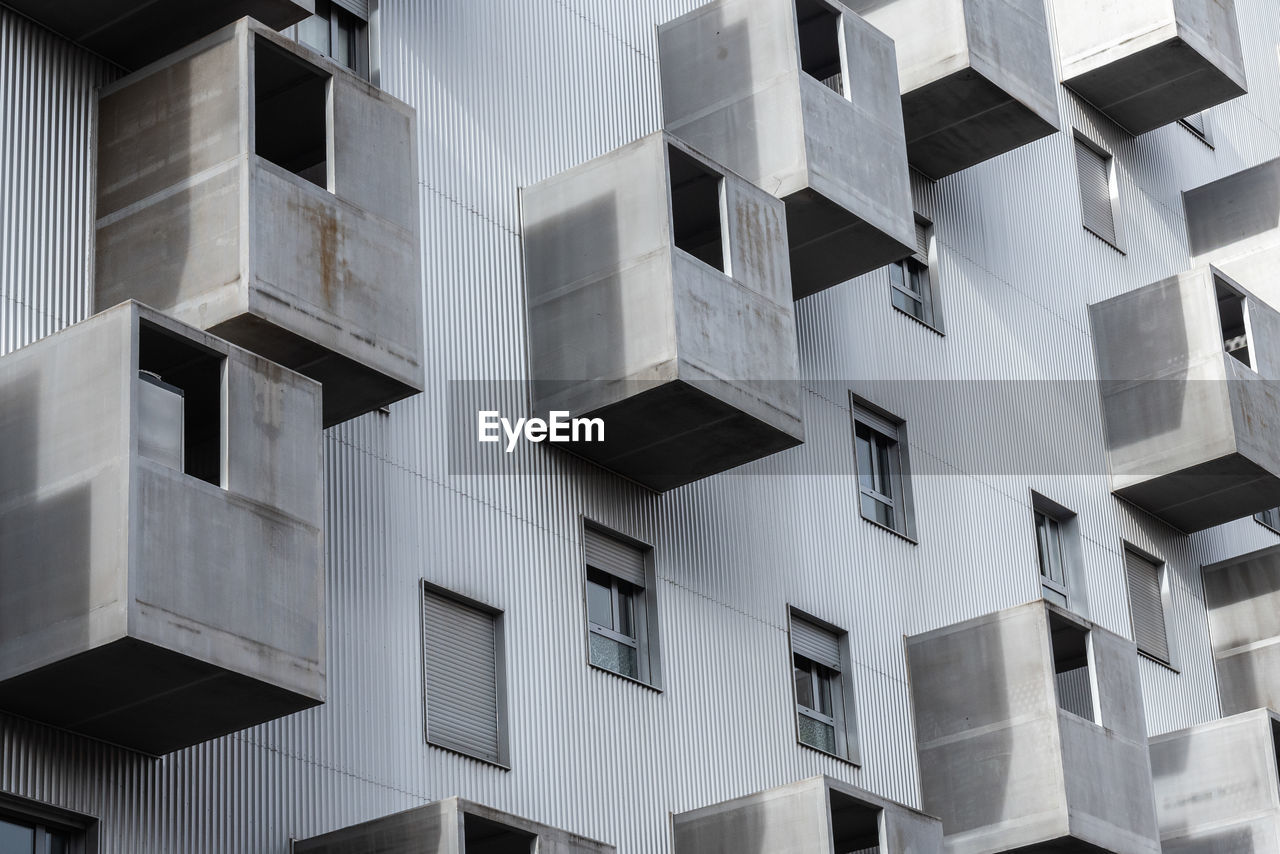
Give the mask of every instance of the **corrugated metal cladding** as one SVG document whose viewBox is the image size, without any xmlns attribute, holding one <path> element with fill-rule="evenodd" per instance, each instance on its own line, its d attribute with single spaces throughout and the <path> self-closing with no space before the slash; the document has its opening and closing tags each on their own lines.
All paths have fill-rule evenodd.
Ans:
<svg viewBox="0 0 1280 854">
<path fill-rule="evenodd" d="M 511 455 L 529 474 L 451 473 L 446 405 L 450 380 L 524 378 L 525 354 L 517 189 L 659 128 L 654 25 L 691 9 L 701 0 L 385 0 L 381 5 L 382 85 L 420 111 L 427 393 L 327 432 L 328 702 L 321 707 L 155 761 L 13 719 L 0 719 L 0 790 L 101 817 L 103 854 L 287 852 L 288 842 L 455 793 L 638 852 L 669 852 L 668 814 L 822 772 L 916 806 L 920 801 L 901 637 L 1030 600 L 1038 595 L 1031 490 L 1076 512 L 1082 561 L 1069 580 L 1074 611 L 1129 637 L 1123 543 L 1168 563 L 1170 667 L 1141 661 L 1149 729 L 1161 733 L 1218 715 L 1198 565 L 1276 542 L 1275 534 L 1249 519 L 1189 538 L 1116 502 L 1108 493 L 1085 305 L 1182 270 L 1189 264 L 1179 191 L 1280 154 L 1280 6 L 1268 0 L 1238 0 L 1251 94 L 1205 114 L 1215 148 L 1177 124 L 1134 140 L 1059 89 L 1065 131 L 935 184 L 917 182 L 917 210 L 933 222 L 945 338 L 892 308 L 883 270 L 798 304 L 807 442 L 797 449 L 659 497 L 540 445 Z M 89 124 L 94 88 L 110 70 L 0 11 L 1 120 L 0 350 L 12 349 L 84 315 L 90 216 Z M 426 745 L 423 730 L 421 579 L 503 610 L 510 717 L 510 772 Z M 583 516 L 654 547 L 665 691 L 657 692 L 587 666 L 581 535 Z M 787 633 L 787 605 L 848 630 L 862 767 L 796 745 Z M 848 391 L 908 421 L 918 545 L 858 517 Z M 1082 228 L 1072 127 L 1115 155 L 1119 251 Z M 518 382 L 490 391 L 507 413 L 524 414 L 526 395 Z"/>
</svg>

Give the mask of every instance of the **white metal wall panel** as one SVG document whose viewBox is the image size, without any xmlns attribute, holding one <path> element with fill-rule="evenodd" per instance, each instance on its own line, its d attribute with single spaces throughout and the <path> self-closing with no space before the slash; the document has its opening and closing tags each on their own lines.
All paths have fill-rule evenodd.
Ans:
<svg viewBox="0 0 1280 854">
<path fill-rule="evenodd" d="M 450 456 L 449 396 L 461 379 L 511 381 L 469 390 L 513 416 L 525 414 L 525 344 L 517 189 L 659 128 L 654 28 L 702 0 L 446 0 L 382 2 L 382 85 L 419 110 L 427 392 L 326 433 L 328 700 L 324 706 L 155 761 L 13 719 L 0 718 L 0 790 L 101 817 L 103 854 L 286 854 L 288 841 L 457 794 L 617 844 L 621 853 L 669 851 L 667 815 L 822 772 L 915 805 L 920 799 L 901 637 L 1023 602 L 1039 595 L 1030 490 L 1076 511 L 1081 559 L 1070 584 L 1072 609 L 1113 631 L 1130 636 L 1123 542 L 1167 561 L 1169 666 L 1140 662 L 1149 730 L 1163 733 L 1219 714 L 1198 566 L 1277 541 L 1276 535 L 1249 519 L 1189 537 L 1111 498 L 1106 479 L 1086 305 L 1182 270 L 1188 264 L 1180 191 L 1280 154 L 1280 8 L 1267 0 L 1237 2 L 1251 93 L 1207 112 L 1214 148 L 1177 125 L 1131 139 L 1059 89 L 1065 131 L 933 184 L 916 180 L 916 209 L 934 222 L 936 287 L 948 330 L 944 337 L 892 309 L 884 270 L 813 296 L 797 305 L 807 436 L 806 445 L 660 497 L 544 446 L 474 458 L 477 474 Z M 95 60 L 0 11 L 0 353 L 56 330 L 88 311 L 93 87 L 110 76 Z M 512 767 L 509 772 L 427 745 L 423 733 L 421 578 L 504 610 Z M 654 692 L 588 666 L 582 611 L 582 515 L 654 547 L 665 691 Z M 857 768 L 796 744 L 787 631 L 787 604 L 847 629 L 863 765 Z M 859 519 L 848 396 L 850 388 L 907 421 L 918 545 Z M 1081 228 L 1072 126 L 1114 153 L 1122 254 Z"/>
</svg>

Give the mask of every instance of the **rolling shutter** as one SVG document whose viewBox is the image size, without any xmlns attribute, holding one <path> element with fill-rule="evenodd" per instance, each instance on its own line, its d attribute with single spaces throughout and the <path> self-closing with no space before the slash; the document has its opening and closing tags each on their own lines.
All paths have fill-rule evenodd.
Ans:
<svg viewBox="0 0 1280 854">
<path fill-rule="evenodd" d="M 426 694 L 427 736 L 429 742 L 494 762 L 501 762 L 497 681 L 498 675 L 495 616 L 427 589 L 424 593 L 424 649 Z"/>
<path fill-rule="evenodd" d="M 791 621 L 791 644 L 793 653 L 800 655 L 808 659 L 838 672 L 844 670 L 841 661 L 839 639 L 836 634 L 807 621 L 793 614 Z"/>
<path fill-rule="evenodd" d="M 1205 119 L 1205 114 L 1201 112 L 1183 118 L 1182 122 L 1202 138 L 1207 137 Z"/>
<path fill-rule="evenodd" d="M 916 250 L 917 254 L 927 261 L 929 254 L 929 224 L 917 219 L 915 222 Z"/>
<path fill-rule="evenodd" d="M 1161 589 L 1161 566 L 1126 548 L 1125 559 L 1134 639 L 1139 650 L 1166 663 L 1170 660 Z"/>
<path fill-rule="evenodd" d="M 368 0 L 332 0 L 333 5 L 340 7 L 350 12 L 364 21 L 368 21 L 369 15 L 369 4 Z"/>
<path fill-rule="evenodd" d="M 643 551 L 629 544 L 619 541 L 591 528 L 586 528 L 584 532 L 585 536 L 585 555 L 588 566 L 602 571 L 642 589 L 646 586 L 645 555 Z"/>
<path fill-rule="evenodd" d="M 1115 224 L 1110 192 L 1110 158 L 1100 154 L 1090 146 L 1077 138 L 1075 144 L 1082 209 L 1082 216 L 1085 227 L 1112 244 L 1116 242 Z"/>
</svg>

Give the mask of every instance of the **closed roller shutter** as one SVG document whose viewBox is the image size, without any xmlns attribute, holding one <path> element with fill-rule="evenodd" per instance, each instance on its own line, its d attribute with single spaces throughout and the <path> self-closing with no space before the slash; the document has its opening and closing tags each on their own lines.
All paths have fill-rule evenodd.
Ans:
<svg viewBox="0 0 1280 854">
<path fill-rule="evenodd" d="M 585 528 L 585 555 L 588 566 L 600 570 L 640 588 L 646 587 L 645 568 L 645 556 L 642 550 L 590 528 Z"/>
<path fill-rule="evenodd" d="M 337 6 L 346 10 L 357 16 L 362 20 L 367 21 L 369 17 L 369 4 L 368 0 L 332 0 L 333 5 Z"/>
<path fill-rule="evenodd" d="M 915 222 L 916 250 L 917 254 L 927 262 L 929 254 L 929 224 L 921 221 L 918 218 Z"/>
<path fill-rule="evenodd" d="M 1082 209 L 1083 224 L 1092 232 L 1113 244 L 1116 240 L 1114 213 L 1111 200 L 1110 179 L 1110 158 L 1104 156 L 1077 138 L 1075 143 Z"/>
<path fill-rule="evenodd" d="M 495 615 L 426 589 L 424 593 L 424 646 L 428 740 L 432 743 L 495 762 L 501 761 L 497 680 L 498 676 Z"/>
<path fill-rule="evenodd" d="M 836 671 L 842 671 L 842 667 L 838 635 L 794 615 L 791 621 L 791 643 L 793 652 L 810 660 Z"/>
<path fill-rule="evenodd" d="M 1134 639 L 1139 650 L 1166 663 L 1170 660 L 1161 589 L 1161 566 L 1130 550 L 1126 549 L 1125 557 Z"/>
</svg>

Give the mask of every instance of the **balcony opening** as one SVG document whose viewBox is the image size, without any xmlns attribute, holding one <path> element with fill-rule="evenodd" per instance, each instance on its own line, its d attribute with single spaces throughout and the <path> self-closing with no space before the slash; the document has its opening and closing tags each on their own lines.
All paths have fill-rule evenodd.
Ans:
<svg viewBox="0 0 1280 854">
<path fill-rule="evenodd" d="M 880 810 L 843 793 L 831 789 L 830 794 L 831 823 L 834 843 L 833 850 L 839 854 L 880 854 Z"/>
<path fill-rule="evenodd" d="M 1270 723 L 1273 753 L 1275 757 L 1277 769 L 1280 769 L 1280 721 L 1271 718 Z"/>
<path fill-rule="evenodd" d="M 1219 278 L 1214 281 L 1224 350 L 1247 367 L 1253 370 L 1248 323 L 1246 298 Z"/>
<path fill-rule="evenodd" d="M 256 36 L 254 56 L 254 150 L 261 157 L 321 187 L 328 188 L 327 161 L 328 141 L 327 92 L 330 76 L 261 36 Z"/>
<path fill-rule="evenodd" d="M 464 839 L 463 854 L 532 854 L 537 838 L 534 834 L 522 831 L 494 821 L 468 814 L 464 815 Z"/>
<path fill-rule="evenodd" d="M 1095 723 L 1092 676 L 1090 671 L 1088 645 L 1088 631 L 1057 614 L 1051 613 L 1049 620 L 1057 699 L 1059 708 Z"/>
<path fill-rule="evenodd" d="M 224 356 L 142 320 L 139 333 L 139 376 L 137 389 L 139 398 L 139 453 L 215 485 L 222 485 L 222 399 Z"/>
<path fill-rule="evenodd" d="M 724 231 L 722 212 L 722 176 L 704 166 L 696 160 L 673 146 L 668 146 L 673 234 L 676 247 L 722 272 L 727 272 L 726 251 L 727 240 Z"/>
<path fill-rule="evenodd" d="M 795 4 L 798 32 L 801 70 L 837 93 L 845 96 L 841 55 L 841 14 L 820 0 L 796 0 Z"/>
</svg>

